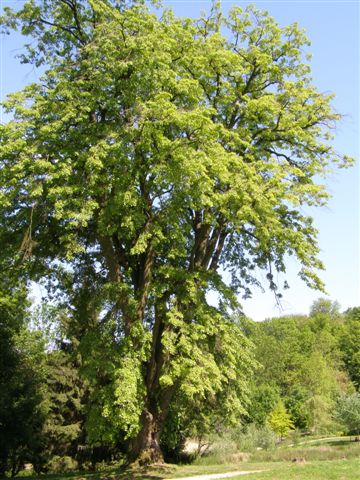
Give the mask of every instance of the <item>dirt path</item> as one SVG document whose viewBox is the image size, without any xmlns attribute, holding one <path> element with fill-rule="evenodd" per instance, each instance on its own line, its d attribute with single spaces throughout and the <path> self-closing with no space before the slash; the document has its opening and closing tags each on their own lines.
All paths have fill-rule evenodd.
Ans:
<svg viewBox="0 0 360 480">
<path fill-rule="evenodd" d="M 164 479 L 167 480 L 214 480 L 219 479 L 228 478 L 255 473 L 261 472 L 265 470 L 257 470 L 255 471 L 237 471 L 229 472 L 225 473 L 225 472 L 221 473 L 209 474 L 193 476 L 184 477 L 180 477 L 172 479 Z"/>
</svg>

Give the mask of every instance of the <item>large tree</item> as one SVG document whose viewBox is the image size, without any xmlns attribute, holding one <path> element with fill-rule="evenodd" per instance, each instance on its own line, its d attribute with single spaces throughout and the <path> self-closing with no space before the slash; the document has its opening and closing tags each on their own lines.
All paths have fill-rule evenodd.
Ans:
<svg viewBox="0 0 360 480">
<path fill-rule="evenodd" d="M 105 328 L 108 348 L 118 356 L 118 365 L 111 364 L 113 408 L 104 405 L 103 415 L 133 438 L 132 454 L 152 460 L 161 459 L 159 440 L 172 398 L 179 391 L 191 398 L 217 397 L 225 411 L 242 414 L 246 393 L 246 376 L 252 363 L 245 339 L 227 314 L 236 307 L 236 293 L 250 294 L 252 284 L 257 284 L 255 269 L 266 269 L 270 287 L 276 290 L 274 272 L 285 271 L 285 256 L 292 255 L 299 259 L 300 275 L 311 287 L 323 288 L 315 270 L 323 266 L 317 257 L 316 231 L 310 217 L 303 213 L 305 205 L 322 206 L 328 195 L 318 180 L 330 163 L 348 164 L 348 159 L 335 153 L 329 142 L 330 130 L 339 117 L 330 106 L 332 95 L 319 93 L 311 83 L 310 69 L 302 54 L 309 41 L 295 24 L 282 28 L 268 15 L 252 8 L 233 8 L 226 19 L 215 5 L 207 19 L 179 19 L 167 11 L 160 17 L 149 12 L 139 1 L 91 0 L 43 0 L 26 2 L 18 12 L 6 9 L 1 22 L 7 28 L 18 28 L 31 38 L 21 60 L 45 66 L 46 72 L 38 82 L 9 97 L 5 105 L 15 118 L 1 127 L 1 193 L 2 237 L 20 248 L 18 255 L 32 279 L 49 279 L 54 290 L 66 292 L 85 292 L 77 318 L 84 332 Z M 209 292 L 217 292 L 218 308 L 209 304 Z M 222 271 L 229 271 L 227 284 L 223 281 Z"/>
</svg>

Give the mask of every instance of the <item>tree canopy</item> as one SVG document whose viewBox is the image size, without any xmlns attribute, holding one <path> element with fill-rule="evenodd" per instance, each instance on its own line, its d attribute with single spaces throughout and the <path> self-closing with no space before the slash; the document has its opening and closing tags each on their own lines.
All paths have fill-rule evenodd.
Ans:
<svg viewBox="0 0 360 480">
<path fill-rule="evenodd" d="M 302 52 L 309 42 L 296 24 L 281 28 L 266 12 L 235 6 L 226 18 L 215 3 L 210 15 L 199 19 L 177 18 L 168 10 L 157 16 L 140 3 L 99 0 L 27 1 L 18 12 L 6 7 L 1 22 L 5 29 L 18 28 L 32 39 L 21 59 L 47 68 L 41 80 L 8 97 L 4 105 L 14 119 L 1 126 L 0 210 L 3 223 L 0 232 L 4 252 L 25 278 L 46 282 L 49 292 L 71 310 L 70 332 L 77 335 L 86 370 L 96 383 L 97 361 L 106 365 L 106 374 L 98 389 L 105 436 L 107 423 L 131 440 L 132 457 L 161 458 L 159 439 L 173 398 L 183 396 L 192 401 L 210 398 L 235 417 L 244 414 L 247 397 L 246 377 L 254 364 L 248 341 L 230 315 L 238 306 L 236 294 L 250 295 L 257 267 L 266 271 L 270 287 L 276 292 L 275 272 L 285 272 L 285 258 L 292 254 L 300 263 L 299 275 L 311 288 L 324 288 L 316 270 L 322 268 L 312 218 L 303 213 L 306 206 L 323 206 L 329 194 L 319 180 L 331 164 L 349 165 L 352 160 L 336 153 L 331 145 L 331 129 L 340 117 L 331 106 L 332 95 L 320 93 L 312 84 L 310 68 Z M 94 342 L 103 344 L 107 354 L 90 355 Z M 217 308 L 209 303 L 209 292 L 216 292 L 219 299 Z M 232 280 L 225 283 L 221 271 L 228 271 Z"/>
</svg>

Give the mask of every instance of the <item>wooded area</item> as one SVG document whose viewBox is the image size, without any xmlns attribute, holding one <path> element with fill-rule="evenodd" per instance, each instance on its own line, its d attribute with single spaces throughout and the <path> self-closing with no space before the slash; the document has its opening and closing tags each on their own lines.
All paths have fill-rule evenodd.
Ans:
<svg viewBox="0 0 360 480">
<path fill-rule="evenodd" d="M 325 289 L 317 272 L 324 267 L 318 257 L 317 232 L 305 206 L 324 206 L 329 196 L 320 178 L 333 166 L 351 166 L 352 160 L 331 147 L 331 130 L 341 117 L 331 106 L 332 95 L 318 92 L 312 84 L 310 68 L 302 51 L 309 42 L 296 24 L 281 28 L 272 17 L 253 8 L 234 7 L 226 18 L 215 2 L 210 14 L 199 19 L 177 18 L 168 10 L 158 15 L 139 1 L 90 0 L 44 0 L 25 3 L 17 12 L 6 7 L 0 21 L 4 31 L 18 30 L 30 38 L 21 61 L 45 68 L 41 80 L 8 97 L 4 105 L 13 118 L 0 128 L 0 203 L 1 327 L 0 472 L 16 471 L 28 460 L 38 472 L 53 469 L 58 461 L 93 468 L 98 461 L 119 457 L 145 464 L 178 457 L 185 439 L 239 424 L 269 425 L 281 438 L 293 426 L 303 431 L 330 431 L 346 420 L 340 409 L 346 402 L 359 412 L 359 310 L 354 308 L 341 315 L 334 303 L 320 300 L 309 317 L 279 318 L 256 325 L 241 314 L 241 297 L 251 296 L 253 286 L 261 285 L 256 272 L 265 271 L 268 285 L 279 300 L 284 286 L 276 284 L 277 273 L 284 273 L 289 255 L 298 260 L 300 277 L 312 288 Z M 32 281 L 42 285 L 48 295 L 37 308 L 30 308 L 29 291 Z M 359 428 L 349 420 L 345 429 L 353 433 Z M 217 307 L 208 297 L 217 297 Z"/>
</svg>

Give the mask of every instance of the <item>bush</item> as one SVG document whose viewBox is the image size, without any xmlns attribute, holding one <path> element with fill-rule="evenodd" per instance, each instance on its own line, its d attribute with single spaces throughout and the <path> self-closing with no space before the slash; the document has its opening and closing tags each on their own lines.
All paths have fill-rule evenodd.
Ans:
<svg viewBox="0 0 360 480">
<path fill-rule="evenodd" d="M 237 449 L 244 452 L 252 452 L 258 449 L 263 449 L 268 450 L 274 448 L 275 446 L 276 439 L 275 435 L 269 427 L 265 425 L 266 426 L 259 427 L 254 424 L 250 424 L 245 430 L 234 430 L 232 437 L 236 443 Z"/>
<path fill-rule="evenodd" d="M 251 453 L 259 449 L 264 450 L 271 450 L 275 448 L 275 443 L 276 439 L 274 434 L 268 426 L 259 427 L 254 424 L 250 424 L 246 428 L 242 427 L 227 431 L 220 436 L 217 436 L 211 439 L 211 446 L 203 457 L 196 460 L 197 464 L 233 463 L 237 463 L 249 460 Z"/>
<path fill-rule="evenodd" d="M 47 465 L 48 470 L 52 473 L 66 473 L 74 471 L 78 469 L 78 462 L 71 457 L 67 456 L 57 456 L 57 455 L 53 457 L 50 460 Z"/>
<path fill-rule="evenodd" d="M 301 432 L 297 429 L 293 430 L 289 433 L 289 439 L 290 443 L 296 446 L 300 443 L 301 437 L 302 439 Z"/>
<path fill-rule="evenodd" d="M 360 436 L 360 393 L 357 392 L 350 395 L 344 395 L 340 397 L 337 402 L 336 409 L 334 416 L 337 421 L 344 426 L 348 434 L 352 435 Z"/>
</svg>

